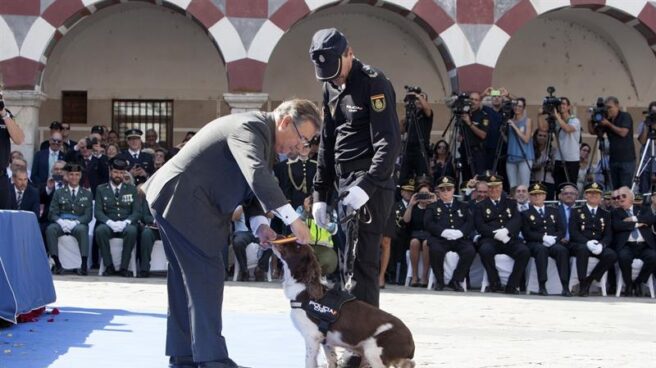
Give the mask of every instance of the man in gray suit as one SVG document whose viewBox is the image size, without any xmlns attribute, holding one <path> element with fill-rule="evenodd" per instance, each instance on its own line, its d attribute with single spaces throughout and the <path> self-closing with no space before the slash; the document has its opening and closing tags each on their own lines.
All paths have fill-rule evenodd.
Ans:
<svg viewBox="0 0 656 368">
<path fill-rule="evenodd" d="M 320 113 L 312 102 L 304 100 L 285 101 L 271 113 L 249 112 L 222 117 L 207 124 L 169 161 L 155 173 L 143 187 L 150 208 L 160 228 L 160 233 L 169 262 L 168 281 L 169 311 L 167 325 L 166 355 L 170 356 L 170 367 L 239 367 L 229 358 L 222 330 L 221 312 L 225 274 L 222 251 L 228 244 L 231 215 L 238 205 L 243 204 L 246 216 L 250 218 L 251 229 L 263 244 L 274 240 L 277 234 L 270 228 L 264 213 L 270 211 L 290 226 L 300 243 L 308 243 L 310 236 L 309 230 L 290 205 L 276 182 L 272 169 L 276 153 L 295 153 L 315 139 L 319 129 Z"/>
</svg>

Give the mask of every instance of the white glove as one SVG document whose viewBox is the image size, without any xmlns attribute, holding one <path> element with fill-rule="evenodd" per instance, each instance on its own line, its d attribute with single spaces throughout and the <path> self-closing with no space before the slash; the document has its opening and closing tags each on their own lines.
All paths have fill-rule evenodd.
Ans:
<svg viewBox="0 0 656 368">
<path fill-rule="evenodd" d="M 109 220 L 106 223 L 109 228 L 113 231 L 111 232 L 120 232 L 119 229 L 119 224 L 117 221 Z"/>
<path fill-rule="evenodd" d="M 128 224 L 129 223 L 125 220 L 121 221 L 119 221 L 115 222 L 117 230 L 119 230 L 115 232 L 123 232 L 127 226 Z"/>
<path fill-rule="evenodd" d="M 603 249 L 603 245 L 596 240 L 589 240 L 586 244 L 586 245 L 590 252 L 596 255 L 600 254 L 601 253 Z"/>
<path fill-rule="evenodd" d="M 459 230 L 455 229 L 454 231 L 453 229 L 453 239 L 451 240 L 456 240 L 461 238 L 465 235 Z"/>
<path fill-rule="evenodd" d="M 556 237 L 554 236 L 548 235 L 544 235 L 542 239 L 545 246 L 550 247 L 554 245 L 556 241 Z"/>
<path fill-rule="evenodd" d="M 480 234 L 476 234 L 473 239 L 473 242 L 477 242 L 481 237 L 481 235 Z"/>
<path fill-rule="evenodd" d="M 494 239 L 495 239 L 504 243 L 507 243 L 509 240 L 510 239 L 508 235 L 509 231 L 505 228 L 501 228 L 493 231 L 494 235 Z"/>
<path fill-rule="evenodd" d="M 454 240 L 454 234 L 452 229 L 445 229 L 441 234 L 442 237 L 448 240 Z"/>
<path fill-rule="evenodd" d="M 70 233 L 71 229 L 69 220 L 61 219 L 61 218 L 56 221 L 60 226 L 61 227 L 63 232 L 66 233 Z"/>
<path fill-rule="evenodd" d="M 593 254 L 598 255 L 603 251 L 603 245 L 601 243 L 597 243 L 596 246 L 596 247 L 592 252 Z"/>
<path fill-rule="evenodd" d="M 342 201 L 342 205 L 348 206 L 356 210 L 363 206 L 367 202 L 369 198 L 368 194 L 364 190 L 357 186 L 353 186 L 348 190 L 348 194 L 346 196 Z"/>
<path fill-rule="evenodd" d="M 314 202 L 312 206 L 312 215 L 316 224 L 320 227 L 326 229 L 329 224 L 329 219 L 327 215 L 327 206 L 326 202 Z"/>
</svg>

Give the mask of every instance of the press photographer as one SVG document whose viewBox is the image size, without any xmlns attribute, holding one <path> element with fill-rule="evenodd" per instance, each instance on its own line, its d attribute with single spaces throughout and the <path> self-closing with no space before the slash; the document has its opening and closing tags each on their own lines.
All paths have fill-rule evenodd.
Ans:
<svg viewBox="0 0 656 368">
<path fill-rule="evenodd" d="M 656 115 L 656 101 L 652 101 L 649 105 L 646 111 L 642 112 L 645 116 L 644 120 L 639 123 L 638 130 L 638 140 L 641 145 L 641 160 L 637 175 L 640 175 L 639 188 L 639 193 L 648 193 L 652 192 L 652 187 L 656 180 L 656 147 L 654 147 L 654 139 L 656 139 Z"/>
<path fill-rule="evenodd" d="M 469 112 L 461 111 L 461 116 L 463 124 L 463 141 L 460 146 L 459 151 L 462 158 L 462 173 L 463 183 L 477 175 L 481 175 L 486 171 L 485 142 L 490 122 L 487 112 L 482 108 L 481 101 L 481 95 L 477 92 L 473 92 L 469 94 L 469 101 L 470 107 Z M 471 152 L 471 159 L 467 156 L 467 152 Z M 472 167 L 470 170 L 469 161 Z"/>
<path fill-rule="evenodd" d="M 633 124 L 631 116 L 627 113 L 620 110 L 619 102 L 616 97 L 608 96 L 604 101 L 606 111 L 594 111 L 588 123 L 589 131 L 593 134 L 600 136 L 606 133 L 609 141 L 609 155 L 610 177 L 613 188 L 619 188 L 623 186 L 631 186 L 632 177 L 635 170 L 635 150 L 633 136 Z"/>
<path fill-rule="evenodd" d="M 405 146 L 402 152 L 403 156 L 400 173 L 399 182 L 404 182 L 409 178 L 428 175 L 430 144 L 430 134 L 432 129 L 433 119 L 433 112 L 428 102 L 426 93 L 422 91 L 420 87 L 412 86 L 405 86 L 406 92 L 404 99 L 406 115 L 406 127 L 407 137 Z"/>
<path fill-rule="evenodd" d="M 486 112 L 489 120 L 488 133 L 485 138 L 486 158 L 485 170 L 492 170 L 496 162 L 496 172 L 502 177 L 506 177 L 505 168 L 505 157 L 496 157 L 498 141 L 502 140 L 501 131 L 501 127 L 503 120 L 501 108 L 502 109 L 504 99 L 511 98 L 509 93 L 505 88 L 495 89 L 488 87 L 483 93 L 482 97 L 491 96 L 491 106 L 483 106 L 482 110 Z M 506 152 L 507 148 L 505 142 L 503 142 L 499 152 Z M 506 181 L 503 186 L 508 186 Z"/>
<path fill-rule="evenodd" d="M 548 130 L 550 134 L 555 133 L 557 142 L 551 145 L 554 153 L 555 161 L 553 175 L 556 187 L 565 182 L 577 182 L 580 163 L 580 151 L 579 146 L 581 139 L 581 125 L 580 120 L 573 115 L 571 109 L 571 101 L 566 97 L 557 97 L 553 96 L 554 88 L 549 86 L 548 91 L 551 96 L 545 97 L 539 116 L 539 127 L 544 130 Z"/>
</svg>

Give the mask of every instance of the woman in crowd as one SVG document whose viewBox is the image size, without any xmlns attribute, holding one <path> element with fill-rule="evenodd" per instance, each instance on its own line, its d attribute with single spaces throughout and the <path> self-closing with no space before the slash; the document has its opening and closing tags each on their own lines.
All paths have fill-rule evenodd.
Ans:
<svg viewBox="0 0 656 368">
<path fill-rule="evenodd" d="M 111 144 L 108 144 L 105 150 L 107 155 L 108 159 L 111 159 L 120 153 L 120 150 L 118 145 L 114 143 L 109 143 Z"/>
<path fill-rule="evenodd" d="M 167 152 L 165 149 L 161 148 L 157 148 L 155 151 L 154 160 L 154 170 L 156 171 L 165 164 L 166 160 Z"/>
<path fill-rule="evenodd" d="M 553 177 L 554 153 L 555 151 L 552 146 L 550 154 L 547 151 L 547 145 L 548 131 L 540 129 L 537 129 L 533 135 L 533 143 L 535 156 L 535 160 L 531 174 L 531 181 L 540 181 L 544 183 L 547 188 L 547 200 L 551 200 L 554 199 L 555 187 L 555 182 Z"/>
<path fill-rule="evenodd" d="M 586 143 L 582 143 L 580 146 L 580 163 L 578 175 L 577 180 L 577 186 L 579 193 L 583 193 L 583 189 L 586 182 L 587 181 L 586 174 L 588 170 L 591 166 L 591 162 L 589 162 L 590 158 L 591 151 L 591 147 Z"/>
<path fill-rule="evenodd" d="M 515 187 L 519 185 L 529 186 L 531 178 L 531 169 L 535 159 L 534 148 L 532 142 L 532 123 L 530 118 L 528 118 L 525 110 L 527 101 L 523 98 L 518 98 L 514 108 L 515 118 L 509 121 L 509 134 L 507 148 L 507 155 L 506 170 L 510 187 Z"/>
<path fill-rule="evenodd" d="M 436 196 L 431 191 L 430 183 L 423 182 L 418 185 L 417 191 L 412 197 L 403 217 L 403 221 L 409 225 L 410 237 L 410 257 L 412 268 L 412 272 L 411 287 L 426 287 L 428 283 L 428 278 L 430 270 L 429 248 L 427 243 L 427 239 L 429 234 L 424 228 L 424 220 L 426 209 L 429 205 L 437 200 Z M 421 258 L 423 266 L 423 274 L 420 279 L 418 273 L 419 259 Z"/>
<path fill-rule="evenodd" d="M 431 159 L 431 171 L 433 175 L 433 183 L 438 178 L 445 176 L 454 176 L 454 169 L 452 163 L 450 160 L 450 155 L 449 144 L 444 140 L 440 140 L 435 144 L 432 158 Z"/>
</svg>

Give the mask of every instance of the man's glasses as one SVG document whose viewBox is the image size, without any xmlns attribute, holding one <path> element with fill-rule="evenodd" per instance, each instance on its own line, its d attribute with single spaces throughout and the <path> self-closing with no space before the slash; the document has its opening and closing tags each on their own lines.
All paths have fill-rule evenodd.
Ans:
<svg viewBox="0 0 656 368">
<path fill-rule="evenodd" d="M 53 143 L 58 144 L 62 143 L 62 140 L 54 139 L 50 139 L 50 142 Z"/>
<path fill-rule="evenodd" d="M 619 194 L 621 195 L 611 197 L 612 200 L 616 200 L 625 199 L 629 196 L 626 194 Z"/>
<path fill-rule="evenodd" d="M 318 143 L 318 136 L 315 136 L 309 139 L 303 136 L 298 129 L 298 128 L 295 123 L 292 123 L 299 137 L 304 148 L 308 148 L 312 145 Z"/>
</svg>

